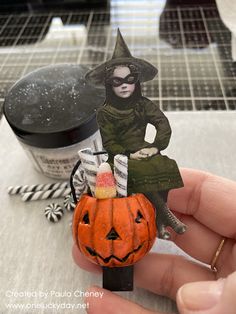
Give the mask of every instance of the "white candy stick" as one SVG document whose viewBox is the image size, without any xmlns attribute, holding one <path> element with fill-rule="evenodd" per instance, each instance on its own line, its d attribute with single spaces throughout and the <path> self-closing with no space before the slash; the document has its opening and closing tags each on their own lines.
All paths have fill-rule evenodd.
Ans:
<svg viewBox="0 0 236 314">
<path fill-rule="evenodd" d="M 44 191 L 51 190 L 55 190 L 64 188 L 69 187 L 69 182 L 65 182 L 67 181 L 63 182 L 52 183 L 42 184 L 31 185 L 17 186 L 12 186 L 8 187 L 8 194 L 13 195 L 20 194 L 28 192 Z"/>
<path fill-rule="evenodd" d="M 78 152 L 81 162 L 82 166 L 84 169 L 86 179 L 89 187 L 93 196 L 94 196 L 96 180 L 97 169 L 96 158 L 93 154 L 91 149 L 90 148 L 86 148 L 86 149 L 81 150 Z"/>
<path fill-rule="evenodd" d="M 119 197 L 126 197 L 127 195 L 127 190 L 128 170 L 128 157 L 124 155 L 119 154 L 114 157 L 114 175 L 116 183 L 116 188 L 118 196 Z"/>
<path fill-rule="evenodd" d="M 65 188 L 63 189 L 51 190 L 45 191 L 29 192 L 22 194 L 22 199 L 24 202 L 29 201 L 34 201 L 39 200 L 50 199 L 61 198 L 67 195 L 71 192 L 71 189 L 69 188 Z"/>
</svg>

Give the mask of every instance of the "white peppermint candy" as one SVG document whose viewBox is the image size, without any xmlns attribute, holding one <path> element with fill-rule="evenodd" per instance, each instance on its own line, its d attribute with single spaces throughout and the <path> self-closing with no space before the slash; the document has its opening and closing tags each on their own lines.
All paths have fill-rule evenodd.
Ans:
<svg viewBox="0 0 236 314">
<path fill-rule="evenodd" d="M 63 210 L 61 206 L 55 203 L 50 203 L 45 209 L 44 213 L 47 219 L 52 222 L 54 223 L 59 221 L 62 218 L 63 214 Z"/>
<path fill-rule="evenodd" d="M 65 196 L 64 201 L 64 205 L 65 209 L 69 211 L 73 211 L 76 206 L 74 202 L 73 198 L 71 194 L 67 194 L 69 195 Z"/>
</svg>

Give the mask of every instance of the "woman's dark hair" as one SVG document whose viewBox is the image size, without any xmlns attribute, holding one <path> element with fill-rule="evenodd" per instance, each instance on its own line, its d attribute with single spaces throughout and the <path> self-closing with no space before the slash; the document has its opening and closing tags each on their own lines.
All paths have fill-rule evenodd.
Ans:
<svg viewBox="0 0 236 314">
<path fill-rule="evenodd" d="M 106 68 L 106 79 L 110 78 L 113 75 L 115 68 L 120 67 L 127 67 L 129 68 L 131 73 L 137 73 L 138 71 L 138 67 L 132 64 L 118 64 L 120 65 L 116 65 Z"/>
</svg>

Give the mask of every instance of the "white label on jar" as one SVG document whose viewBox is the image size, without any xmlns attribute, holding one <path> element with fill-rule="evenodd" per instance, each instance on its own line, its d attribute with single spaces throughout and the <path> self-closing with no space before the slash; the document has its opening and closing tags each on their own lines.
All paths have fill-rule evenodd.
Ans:
<svg viewBox="0 0 236 314">
<path fill-rule="evenodd" d="M 55 156 L 52 158 L 39 154 L 35 153 L 34 156 L 36 160 L 38 166 L 44 174 L 48 176 L 52 176 L 56 178 L 66 178 L 70 177 L 71 172 L 74 166 L 78 160 L 78 156 L 77 153 L 73 156 L 69 156 L 65 158 L 58 158 Z"/>
<path fill-rule="evenodd" d="M 26 153 L 36 169 L 47 176 L 60 179 L 69 179 L 72 171 L 75 165 L 79 159 L 78 151 L 84 148 L 90 147 L 94 151 L 98 151 L 102 150 L 102 143 L 100 133 L 98 130 L 97 132 L 85 140 L 76 144 L 69 146 L 61 148 L 49 149 L 38 148 L 27 145 L 21 143 L 24 148 Z"/>
</svg>

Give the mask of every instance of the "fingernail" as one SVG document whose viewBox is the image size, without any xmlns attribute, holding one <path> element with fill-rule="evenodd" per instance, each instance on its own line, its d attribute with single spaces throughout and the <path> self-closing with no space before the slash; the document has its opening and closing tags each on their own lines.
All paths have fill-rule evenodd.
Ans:
<svg viewBox="0 0 236 314">
<path fill-rule="evenodd" d="M 179 289 L 177 297 L 179 307 L 185 310 L 185 314 L 189 311 L 209 310 L 217 304 L 220 299 L 223 289 L 224 283 L 224 279 L 219 279 L 218 281 L 206 282 L 198 282 L 185 284 L 184 286 Z"/>
</svg>

